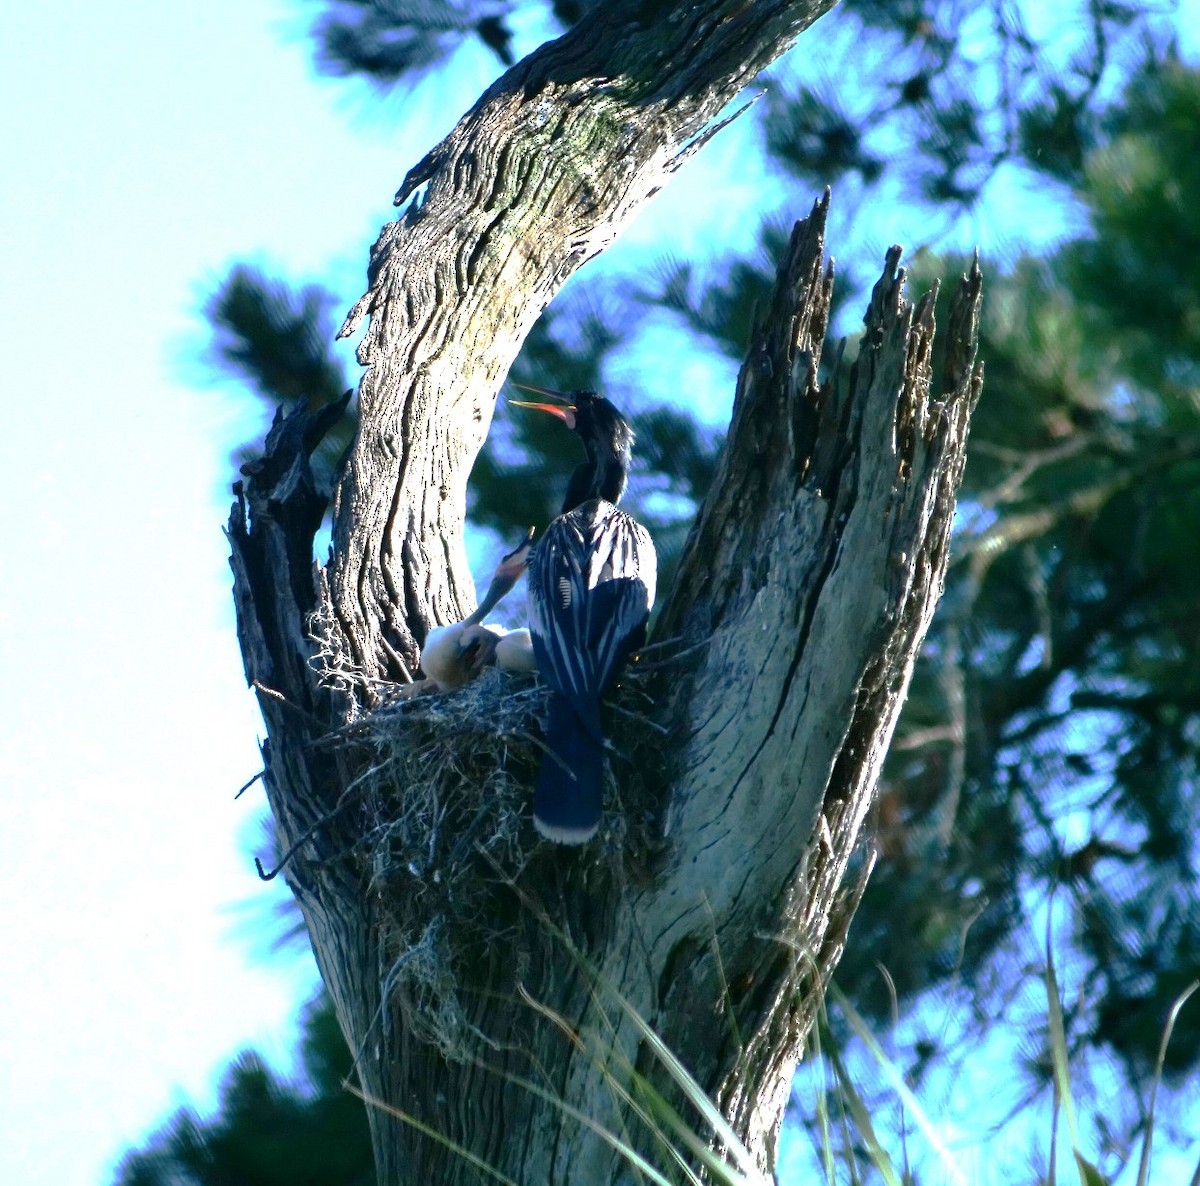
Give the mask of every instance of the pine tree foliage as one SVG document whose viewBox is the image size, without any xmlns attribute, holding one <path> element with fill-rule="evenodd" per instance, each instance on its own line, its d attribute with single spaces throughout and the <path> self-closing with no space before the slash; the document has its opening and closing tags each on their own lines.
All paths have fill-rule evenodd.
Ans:
<svg viewBox="0 0 1200 1186">
<path fill-rule="evenodd" d="M 444 62 L 465 39 L 475 36 L 506 66 L 514 61 L 511 45 L 512 35 L 503 19 L 507 4 L 468 5 L 446 0 L 332 0 L 318 18 L 313 29 L 318 43 L 318 65 L 333 74 L 364 74 L 386 86 L 405 81 Z"/>
<path fill-rule="evenodd" d="M 966 1026 L 981 1044 L 999 1023 L 1034 1034 L 1044 1026 L 1045 1005 L 1032 952 L 1047 917 L 1060 923 L 1068 1037 L 1104 1086 L 1098 1120 L 1119 1149 L 1143 1120 L 1140 1103 L 1172 1004 L 1200 972 L 1198 866 L 1200 698 L 1194 659 L 1200 622 L 1200 338 L 1200 274 L 1195 247 L 1200 228 L 1200 174 L 1193 148 L 1200 125 L 1200 73 L 1168 58 L 1147 64 L 1080 163 L 1076 190 L 1093 230 L 1045 260 L 1023 258 L 991 288 L 982 331 L 990 398 L 979 410 L 947 592 L 910 691 L 879 804 L 879 861 L 856 919 L 838 977 L 878 1019 L 889 1015 L 891 990 L 875 969 L 884 965 L 901 996 L 926 995 L 928 1021 L 912 1044 L 915 1067 L 935 1065 L 947 1016 L 926 994 L 939 984 L 965 984 L 974 1020 Z M 1166 1057 L 1166 1079 L 1186 1100 L 1200 1054 L 1200 1015 L 1182 1011 Z M 1048 1087 L 1049 1065 L 1032 1055 L 1027 1064 L 1029 1094 Z"/>
<path fill-rule="evenodd" d="M 298 290 L 247 265 L 237 265 L 209 300 L 204 311 L 213 329 L 212 362 L 220 369 L 232 371 L 267 401 L 301 402 L 313 409 L 333 400 L 346 388 L 345 375 L 329 348 L 335 327 L 332 321 L 333 295 L 313 284 Z"/>
<path fill-rule="evenodd" d="M 301 1050 L 303 1083 L 289 1083 L 271 1070 L 260 1055 L 251 1051 L 239 1055 L 225 1075 L 216 1115 L 205 1119 L 184 1108 L 148 1139 L 145 1148 L 127 1154 L 116 1176 L 119 1186 L 326 1186 L 374 1186 L 375 1176 L 365 1108 L 341 1086 L 351 1071 L 351 1059 L 329 1001 L 323 995 L 305 1009 Z"/>
<path fill-rule="evenodd" d="M 283 279 L 269 277 L 258 268 L 242 263 L 234 267 L 206 302 L 204 312 L 213 332 L 207 355 L 208 364 L 220 375 L 230 375 L 259 395 L 269 408 L 302 406 L 313 409 L 334 401 L 349 385 L 343 366 L 330 348 L 335 328 L 332 318 L 333 294 L 317 285 L 295 288 Z M 351 425 L 335 427 L 320 444 L 313 463 L 324 485 L 330 488 L 352 434 Z M 250 457 L 257 442 L 251 440 L 236 452 L 235 463 L 239 465 Z"/>
</svg>

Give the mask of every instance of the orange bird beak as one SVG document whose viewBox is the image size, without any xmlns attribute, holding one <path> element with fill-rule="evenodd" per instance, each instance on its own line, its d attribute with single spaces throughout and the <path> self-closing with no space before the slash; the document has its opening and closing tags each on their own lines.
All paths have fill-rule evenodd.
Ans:
<svg viewBox="0 0 1200 1186">
<path fill-rule="evenodd" d="M 515 400 L 507 401 L 512 405 L 546 412 L 562 420 L 572 430 L 575 425 L 576 407 L 570 403 L 567 396 L 563 393 L 550 389 L 518 383 L 510 380 L 512 386 L 520 390 L 553 398 L 563 402 L 557 403 L 530 402 Z"/>
</svg>

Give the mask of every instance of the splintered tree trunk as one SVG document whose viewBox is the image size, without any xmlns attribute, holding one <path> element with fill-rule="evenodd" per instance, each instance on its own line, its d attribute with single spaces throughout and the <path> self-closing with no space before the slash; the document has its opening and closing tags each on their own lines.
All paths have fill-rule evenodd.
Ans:
<svg viewBox="0 0 1200 1186">
<path fill-rule="evenodd" d="M 534 318 L 569 274 L 613 237 L 621 221 L 658 187 L 735 92 L 829 4 L 730 3 L 604 6 L 501 79 L 406 182 L 401 199 L 427 183 L 424 199 L 383 232 L 371 259 L 371 286 L 348 325 L 368 314 L 358 436 L 337 493 L 332 559 L 314 569 L 311 547 L 327 502 L 312 480 L 307 458 L 345 405 L 276 420 L 263 459 L 247 467 L 229 525 L 241 646 L 267 725 L 264 779 L 294 888 L 368 1100 L 381 1185 L 477 1182 L 473 1155 L 518 1183 L 613 1183 L 631 1172 L 602 1129 L 663 1160 L 626 1093 L 677 1096 L 635 1014 L 655 1029 L 727 1114 L 763 1169 L 771 1169 L 788 1086 L 870 863 L 858 850 L 863 821 L 916 655 L 940 590 L 968 420 L 982 377 L 974 359 L 980 280 L 977 268 L 958 287 L 940 382 L 932 378 L 933 296 L 909 305 L 894 249 L 875 288 L 853 377 L 843 387 L 819 378 L 833 276 L 822 258 L 827 198 L 795 230 L 741 374 L 725 454 L 646 653 L 613 696 L 607 818 L 600 840 L 576 850 L 539 841 L 528 820 L 545 693 L 536 683 L 492 673 L 457 695 L 397 701 L 429 626 L 462 618 L 471 607 L 461 539 L 466 475 L 489 424 L 496 389 Z"/>
</svg>

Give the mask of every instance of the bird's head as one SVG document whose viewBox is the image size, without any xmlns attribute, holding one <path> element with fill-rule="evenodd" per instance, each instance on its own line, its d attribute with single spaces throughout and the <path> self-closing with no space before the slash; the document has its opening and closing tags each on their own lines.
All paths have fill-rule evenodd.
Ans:
<svg viewBox="0 0 1200 1186">
<path fill-rule="evenodd" d="M 494 572 L 493 580 L 507 580 L 509 589 L 526 570 L 535 535 L 535 529 L 531 526 L 518 547 L 503 556 Z"/>
<path fill-rule="evenodd" d="M 537 402 L 510 400 L 513 405 L 544 411 L 560 419 L 587 443 L 593 440 L 603 442 L 607 447 L 628 453 L 634 439 L 632 427 L 622 414 L 608 399 L 594 391 L 584 390 L 568 393 L 514 382 L 511 384 L 520 390 L 549 397 L 552 402 Z"/>
<path fill-rule="evenodd" d="M 512 382 L 518 389 L 547 397 L 552 402 L 533 402 L 510 400 L 512 404 L 546 412 L 562 420 L 583 442 L 590 462 L 596 473 L 596 482 L 604 487 L 603 496 L 614 502 L 619 500 L 624 491 L 634 437 L 633 429 L 623 415 L 608 399 L 593 391 L 584 390 L 568 393 Z"/>
<path fill-rule="evenodd" d="M 477 625 L 464 629 L 457 641 L 457 658 L 467 679 L 474 679 L 493 659 L 500 636 L 483 626 Z"/>
</svg>

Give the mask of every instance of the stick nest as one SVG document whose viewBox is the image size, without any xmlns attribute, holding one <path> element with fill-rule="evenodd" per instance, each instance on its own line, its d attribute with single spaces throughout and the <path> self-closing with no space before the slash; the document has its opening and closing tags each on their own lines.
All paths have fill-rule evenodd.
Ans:
<svg viewBox="0 0 1200 1186">
<path fill-rule="evenodd" d="M 528 882 L 532 867 L 566 866 L 568 877 L 627 880 L 631 810 L 639 795 L 634 763 L 623 748 L 627 735 L 652 732 L 624 726 L 645 698 L 628 676 L 610 698 L 609 720 L 621 742 L 611 747 L 606 764 L 606 812 L 599 838 L 582 848 L 564 849 L 538 837 L 531 824 L 531 787 L 544 751 L 540 734 L 549 694 L 536 680 L 491 669 L 462 690 L 387 703 L 348 722 L 334 740 L 353 775 L 346 789 L 362 807 L 353 813 L 350 847 L 380 907 L 388 965 L 383 971 L 383 997 L 399 1012 L 404 1026 L 453 1060 L 470 1057 L 484 1038 L 470 1022 L 464 988 L 487 962 L 501 961 L 521 977 L 521 930 L 528 922 L 514 887 Z"/>
</svg>

